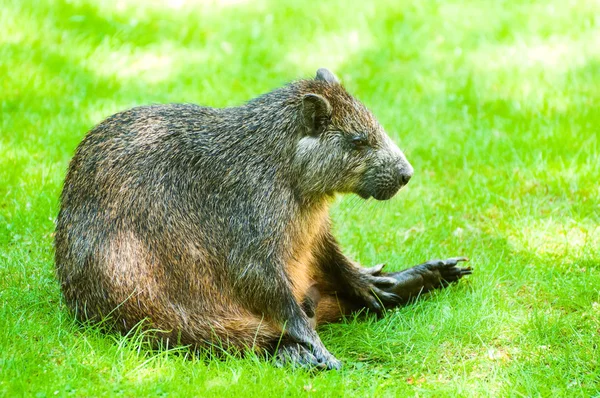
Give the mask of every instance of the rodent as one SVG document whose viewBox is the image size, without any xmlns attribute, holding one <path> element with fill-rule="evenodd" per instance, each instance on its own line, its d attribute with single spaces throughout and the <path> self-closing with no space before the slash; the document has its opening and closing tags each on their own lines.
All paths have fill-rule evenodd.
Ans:
<svg viewBox="0 0 600 398">
<path fill-rule="evenodd" d="M 295 81 L 237 107 L 218 109 L 186 104 L 141 106 L 110 116 L 84 137 L 70 163 L 63 188 L 55 236 L 56 270 L 66 304 L 79 320 L 97 322 L 108 319 L 113 328 L 125 333 L 138 324 L 155 330 L 162 343 L 209 346 L 273 353 L 280 363 L 331 369 L 340 368 L 340 362 L 323 346 L 314 325 L 338 320 L 347 313 L 366 308 L 379 313 L 425 291 L 442 286 L 472 272 L 456 264 L 464 258 L 428 262 L 398 273 L 385 274 L 379 266 L 364 268 L 346 257 L 332 234 L 328 208 L 336 193 L 355 193 L 363 198 L 390 199 L 411 177 L 414 169 L 368 109 L 346 91 L 332 71 L 319 68 L 315 78 Z"/>
</svg>

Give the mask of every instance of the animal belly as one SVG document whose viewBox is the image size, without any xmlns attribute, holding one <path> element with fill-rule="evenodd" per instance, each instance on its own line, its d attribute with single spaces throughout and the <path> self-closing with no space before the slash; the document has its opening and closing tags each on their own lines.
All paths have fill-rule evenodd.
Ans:
<svg viewBox="0 0 600 398">
<path fill-rule="evenodd" d="M 309 289 L 315 282 L 315 277 L 314 266 L 315 260 L 313 255 L 309 250 L 307 252 L 290 260 L 287 265 L 286 270 L 291 283 L 294 297 L 300 304 L 304 299 Z"/>
</svg>

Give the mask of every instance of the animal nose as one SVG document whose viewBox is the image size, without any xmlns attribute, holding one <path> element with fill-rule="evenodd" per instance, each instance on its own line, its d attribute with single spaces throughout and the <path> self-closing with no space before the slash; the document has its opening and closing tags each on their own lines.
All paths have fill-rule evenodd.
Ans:
<svg viewBox="0 0 600 398">
<path fill-rule="evenodd" d="M 401 174 L 401 180 L 403 185 L 406 185 L 410 180 L 412 176 L 412 174 L 405 173 L 407 174 Z"/>
<path fill-rule="evenodd" d="M 398 166 L 399 177 L 399 181 L 402 186 L 406 185 L 410 180 L 413 175 L 414 169 L 409 165 L 402 164 Z"/>
</svg>

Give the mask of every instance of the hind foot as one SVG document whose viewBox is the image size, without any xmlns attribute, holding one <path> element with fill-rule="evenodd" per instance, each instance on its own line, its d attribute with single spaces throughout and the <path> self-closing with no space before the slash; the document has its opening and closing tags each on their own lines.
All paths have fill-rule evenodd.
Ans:
<svg viewBox="0 0 600 398">
<path fill-rule="evenodd" d="M 308 369 L 313 370 L 339 370 L 341 367 L 341 362 L 338 360 L 331 354 L 325 350 L 311 349 L 305 345 L 299 343 L 282 341 L 277 350 L 275 357 L 276 364 L 279 366 L 288 366 Z"/>
</svg>

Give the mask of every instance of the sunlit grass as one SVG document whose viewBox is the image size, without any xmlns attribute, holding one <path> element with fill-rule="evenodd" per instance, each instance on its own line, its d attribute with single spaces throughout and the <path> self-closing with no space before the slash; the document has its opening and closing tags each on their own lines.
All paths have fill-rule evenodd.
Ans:
<svg viewBox="0 0 600 398">
<path fill-rule="evenodd" d="M 170 395 L 177 396 L 331 395 L 336 396 L 592 396 L 600 394 L 600 132 L 600 4 L 596 1 L 381 1 L 308 3 L 288 1 L 127 1 L 51 0 L 36 3 L 13 0 L 0 0 L 0 311 L 0 396 Z M 156 352 L 145 349 L 139 334 L 123 338 L 76 324 L 63 305 L 54 273 L 52 238 L 61 184 L 70 157 L 87 130 L 110 114 L 136 104 L 190 102 L 213 106 L 233 106 L 299 77 L 310 77 L 321 65 L 334 69 L 350 91 L 364 101 L 403 149 L 417 171 L 412 181 L 396 198 L 387 202 L 363 201 L 355 197 L 338 198 L 333 210 L 336 232 L 348 253 L 366 265 L 385 262 L 391 271 L 437 257 L 468 255 L 476 272 L 467 281 L 380 319 L 360 319 L 322 328 L 324 344 L 345 363 L 342 371 L 317 374 L 280 369 L 254 356 L 213 360 L 181 350 Z"/>
</svg>

